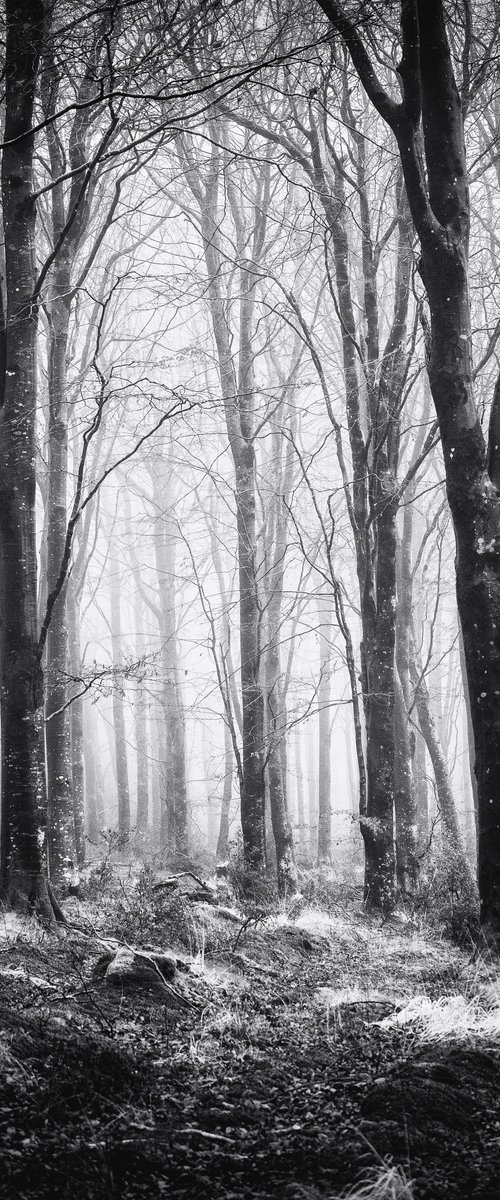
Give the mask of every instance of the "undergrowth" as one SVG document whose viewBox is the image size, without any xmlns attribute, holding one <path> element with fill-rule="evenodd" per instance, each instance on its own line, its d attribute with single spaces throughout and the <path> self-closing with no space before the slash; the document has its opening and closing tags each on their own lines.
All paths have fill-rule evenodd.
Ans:
<svg viewBox="0 0 500 1200">
<path fill-rule="evenodd" d="M 469 872 L 464 869 L 464 856 L 449 849 L 444 853 L 434 854 L 427 859 L 417 895 L 413 904 L 414 913 L 424 919 L 427 925 L 447 937 L 456 944 L 469 949 L 478 943 L 480 934 L 478 893 L 474 882 Z"/>
</svg>

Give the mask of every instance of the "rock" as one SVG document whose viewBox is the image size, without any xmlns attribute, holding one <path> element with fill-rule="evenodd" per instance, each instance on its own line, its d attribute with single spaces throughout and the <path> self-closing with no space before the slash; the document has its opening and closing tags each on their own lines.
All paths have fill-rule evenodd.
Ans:
<svg viewBox="0 0 500 1200">
<path fill-rule="evenodd" d="M 165 982 L 173 983 L 176 973 L 176 962 L 174 956 L 167 953 L 141 953 L 125 947 L 120 947 L 106 969 L 104 977 L 107 986 L 122 986 L 130 984 L 138 984 L 162 987 Z"/>
</svg>

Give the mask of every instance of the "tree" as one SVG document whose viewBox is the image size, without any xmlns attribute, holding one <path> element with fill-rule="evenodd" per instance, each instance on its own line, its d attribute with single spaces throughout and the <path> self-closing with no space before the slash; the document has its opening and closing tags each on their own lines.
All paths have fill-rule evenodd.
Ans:
<svg viewBox="0 0 500 1200">
<path fill-rule="evenodd" d="M 198 208 L 208 282 L 208 294 L 228 436 L 234 466 L 237 515 L 240 625 L 240 661 L 242 704 L 242 757 L 241 816 L 246 864 L 260 870 L 265 866 L 265 790 L 264 699 L 261 678 L 260 610 L 258 590 L 256 491 L 256 388 L 255 384 L 254 315 L 256 296 L 256 279 L 264 251 L 267 228 L 270 178 L 269 165 L 265 163 L 255 170 L 251 243 L 247 246 L 246 216 L 240 208 L 228 170 L 228 157 L 220 148 L 221 129 L 213 123 L 209 129 L 212 144 L 205 179 L 186 141 L 179 142 L 179 151 L 186 178 Z M 220 227 L 221 203 L 220 193 L 224 166 L 227 200 L 235 225 L 237 263 L 240 293 L 237 356 L 232 353 L 232 335 L 222 286 L 224 275 Z"/>
<path fill-rule="evenodd" d="M 5 53 L 5 120 L 1 178 L 3 233 L 5 248 L 5 311 L 3 315 L 0 429 L 0 570 L 2 594 L 1 653 L 2 822 L 1 827 L 1 890 L 12 899 L 24 895 L 30 905 L 39 906 L 46 917 L 54 916 L 46 882 L 40 836 L 43 823 L 44 782 L 40 774 L 43 685 L 37 630 L 37 570 L 35 524 L 35 446 L 37 305 L 33 302 L 36 274 L 34 247 L 36 211 L 33 199 L 33 109 L 43 36 L 44 9 L 39 0 L 6 0 L 7 35 Z"/>
<path fill-rule="evenodd" d="M 121 577 L 120 566 L 117 558 L 111 558 L 109 571 L 110 579 L 110 630 L 112 645 L 113 666 L 115 673 L 115 685 L 113 689 L 113 716 L 118 814 L 118 836 L 120 845 L 125 845 L 130 835 L 130 797 L 123 689 L 120 677 L 123 665 L 122 659 L 121 594 Z"/>
<path fill-rule="evenodd" d="M 497 786 L 500 769 L 500 504 L 500 382 L 495 386 L 487 445 L 474 399 L 470 302 L 468 281 L 470 212 L 464 133 L 464 110 L 469 98 L 468 78 L 470 38 L 464 38 L 462 96 L 456 82 L 447 31 L 447 18 L 443 0 L 407 0 L 401 4 L 401 57 L 398 69 L 402 98 L 396 101 L 383 86 L 357 28 L 344 7 L 329 0 L 319 0 L 320 6 L 344 40 L 367 95 L 393 133 L 399 151 L 410 209 L 421 248 L 420 272 L 429 304 L 430 328 L 428 351 L 428 374 L 440 430 L 445 465 L 447 493 L 456 537 L 456 581 L 476 753 L 475 768 L 478 784 L 478 879 L 482 921 L 496 939 L 500 936 L 500 798 Z"/>
<path fill-rule="evenodd" d="M 282 288 L 316 368 L 334 433 L 355 551 L 362 625 L 362 687 L 366 732 L 367 807 L 360 803 L 360 824 L 365 846 L 365 900 L 369 906 L 390 910 L 395 898 L 396 843 L 399 882 L 405 892 L 413 892 L 417 884 L 412 792 L 395 785 L 394 721 L 397 707 L 395 651 L 396 583 L 395 569 L 397 513 L 408 479 L 399 480 L 401 420 L 411 383 L 410 369 L 415 341 L 409 338 L 412 254 L 409 217 L 399 172 L 394 184 L 392 166 L 380 186 L 372 186 L 380 171 L 378 156 L 367 162 L 366 112 L 354 103 L 349 79 L 342 58 L 332 51 L 326 63 L 319 53 L 313 66 L 315 87 L 301 101 L 286 68 L 280 81 L 286 104 L 261 94 L 258 107 L 239 106 L 233 117 L 246 128 L 277 145 L 300 168 L 310 188 L 311 201 L 322 206 L 324 223 L 325 295 L 336 313 L 333 328 L 339 340 L 349 447 L 344 442 L 322 358 L 311 329 L 292 290 Z M 393 304 L 390 322 L 386 320 L 388 281 L 380 279 L 382 258 L 389 253 L 393 260 L 389 273 Z M 385 212 L 389 195 L 393 195 L 393 210 L 384 230 L 373 218 L 373 209 L 382 197 Z M 339 99 L 338 128 L 333 132 L 330 116 L 329 93 L 333 78 Z M 358 261 L 362 263 L 362 280 L 356 279 Z"/>
</svg>

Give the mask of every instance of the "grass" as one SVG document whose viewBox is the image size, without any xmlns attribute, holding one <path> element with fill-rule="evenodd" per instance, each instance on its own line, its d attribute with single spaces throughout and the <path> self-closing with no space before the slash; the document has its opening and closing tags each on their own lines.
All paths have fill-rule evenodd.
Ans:
<svg viewBox="0 0 500 1200">
<path fill-rule="evenodd" d="M 423 994 L 412 997 L 406 1005 L 398 1011 L 380 1022 L 381 1027 L 387 1029 L 397 1026 L 413 1026 L 423 1041 L 430 1042 L 448 1041 L 454 1039 L 482 1038 L 492 1041 L 500 1041 L 500 1003 L 488 1010 L 481 996 L 477 995 L 468 998 L 461 993 L 432 1000 Z"/>
<path fill-rule="evenodd" d="M 329 1197 L 329 1200 L 414 1200 L 413 1183 L 407 1179 L 404 1170 L 399 1166 L 383 1167 L 374 1169 L 368 1176 L 365 1182 L 360 1184 L 336 1197 Z"/>
</svg>

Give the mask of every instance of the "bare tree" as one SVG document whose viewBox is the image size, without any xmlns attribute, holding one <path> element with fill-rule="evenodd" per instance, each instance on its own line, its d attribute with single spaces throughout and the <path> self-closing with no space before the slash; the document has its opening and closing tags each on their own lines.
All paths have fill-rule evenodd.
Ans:
<svg viewBox="0 0 500 1200">
<path fill-rule="evenodd" d="M 54 917 L 44 872 L 40 833 L 44 805 L 43 782 L 40 771 L 41 708 L 43 703 L 43 686 L 37 627 L 37 570 L 35 528 L 35 448 L 37 307 L 33 300 L 36 277 L 34 250 L 36 210 L 33 201 L 33 106 L 43 35 L 44 5 L 26 0 L 8 0 L 6 5 L 7 35 L 5 54 L 5 118 L 2 175 L 3 236 L 5 247 L 5 308 L 3 316 L 3 358 L 0 424 L 0 572 L 2 592 L 1 653 L 2 814 L 1 845 L 1 885 L 4 896 L 27 898 L 29 905 L 39 906 L 47 917 Z"/>
<path fill-rule="evenodd" d="M 495 937 L 500 933 L 500 821 L 498 795 L 495 782 L 500 772 L 500 739 L 498 735 L 498 696 L 500 692 L 500 634 L 498 616 L 500 585 L 499 497 L 500 473 L 499 426 L 500 386 L 495 387 L 487 446 L 474 400 L 468 261 L 470 214 L 464 132 L 464 110 L 468 101 L 468 47 L 465 43 L 462 97 L 457 87 L 449 45 L 445 7 L 441 0 L 415 0 L 401 5 L 401 58 L 399 68 L 402 98 L 394 100 L 383 85 L 346 7 L 327 0 L 319 0 L 321 7 L 345 41 L 367 95 L 393 133 L 399 151 L 410 209 L 421 248 L 420 271 L 429 303 L 430 327 L 428 373 L 441 434 L 448 496 L 457 541 L 457 597 L 463 636 L 475 747 L 478 788 L 478 876 L 482 920 Z"/>
</svg>

